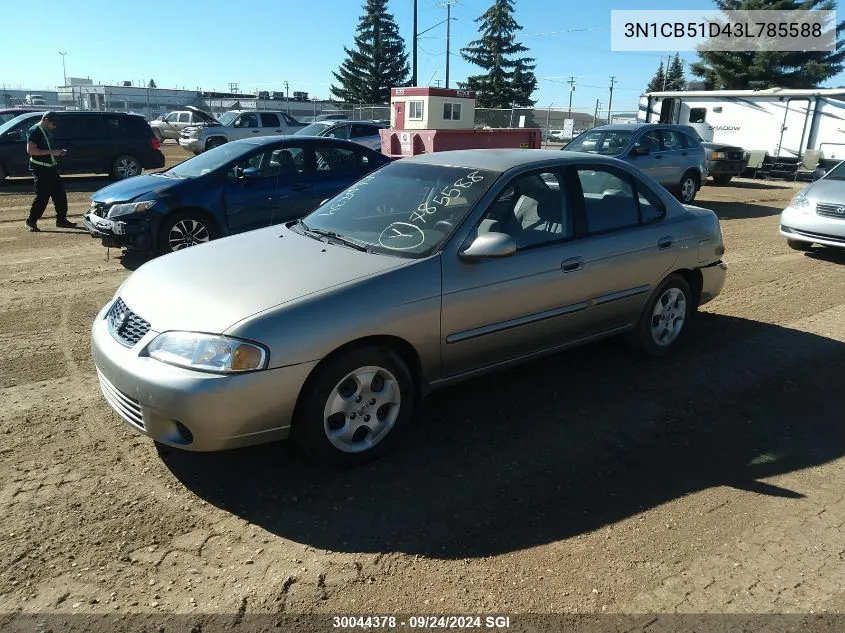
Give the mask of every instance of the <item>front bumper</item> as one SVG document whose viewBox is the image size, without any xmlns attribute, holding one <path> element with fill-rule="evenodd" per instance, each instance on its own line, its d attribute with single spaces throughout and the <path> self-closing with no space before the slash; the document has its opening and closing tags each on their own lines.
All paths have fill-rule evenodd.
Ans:
<svg viewBox="0 0 845 633">
<path fill-rule="evenodd" d="M 89 211 L 83 215 L 82 221 L 84 226 L 92 237 L 101 239 L 104 246 L 122 248 L 128 248 L 133 250 L 144 251 L 151 250 L 154 246 L 152 237 L 155 231 L 154 221 L 149 217 L 140 219 L 136 218 L 129 221 L 119 219 L 115 220 L 100 217 Z"/>
<path fill-rule="evenodd" d="M 823 216 L 816 213 L 814 205 L 800 210 L 790 207 L 783 210 L 780 216 L 780 235 L 788 239 L 811 243 L 815 243 L 834 247 L 845 248 L 845 215 L 841 218 L 828 216 Z"/>
<path fill-rule="evenodd" d="M 720 294 L 725 284 L 727 272 L 727 265 L 723 261 L 719 261 L 699 269 L 702 275 L 702 285 L 699 306 L 703 305 L 711 301 Z"/>
<path fill-rule="evenodd" d="M 180 136 L 178 140 L 179 144 L 184 150 L 196 153 L 200 153 L 204 151 L 205 147 L 205 142 L 203 139 L 195 138 L 186 138 Z"/>
<path fill-rule="evenodd" d="M 92 352 L 105 399 L 131 429 L 166 445 L 191 451 L 216 451 L 279 440 L 287 437 L 299 392 L 317 361 L 285 367 L 237 375 L 219 375 L 177 367 L 138 354 L 159 334 L 151 330 L 131 347 L 125 347 L 112 336 L 105 317 L 111 305 L 111 300 L 98 314 L 92 327 Z"/>
</svg>

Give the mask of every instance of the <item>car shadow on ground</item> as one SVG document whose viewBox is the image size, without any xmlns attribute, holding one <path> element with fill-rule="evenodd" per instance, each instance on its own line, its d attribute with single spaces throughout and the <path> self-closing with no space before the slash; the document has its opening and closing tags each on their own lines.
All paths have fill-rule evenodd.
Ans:
<svg viewBox="0 0 845 633">
<path fill-rule="evenodd" d="M 813 250 L 806 252 L 806 256 L 818 260 L 845 265 L 845 248 L 818 247 L 814 247 Z"/>
<path fill-rule="evenodd" d="M 734 179 L 727 185 L 716 185 L 713 181 L 709 180 L 705 184 L 723 189 L 731 187 L 741 189 L 790 189 L 794 188 L 792 181 L 753 180 L 755 181 Z"/>
<path fill-rule="evenodd" d="M 668 359 L 646 359 L 615 339 L 587 346 L 434 392 L 427 401 L 418 422 L 399 451 L 376 462 L 350 469 L 329 469 L 302 459 L 285 442 L 218 453 L 194 453 L 163 448 L 159 452 L 169 470 L 200 498 L 280 536 L 323 549 L 346 552 L 398 551 L 448 559 L 494 555 L 552 542 L 600 528 L 691 493 L 716 486 L 730 486 L 751 494 L 797 499 L 813 490 L 788 490 L 760 479 L 824 463 L 845 454 L 845 435 L 839 406 L 833 402 L 845 371 L 845 344 L 823 337 L 743 319 L 702 313 L 689 327 L 687 339 Z"/>
<path fill-rule="evenodd" d="M 769 206 L 758 204 L 742 202 L 726 201 L 696 200 L 691 204 L 712 210 L 722 220 L 751 219 L 775 216 L 779 215 L 786 205 L 784 202 L 783 207 L 777 206 Z"/>
</svg>

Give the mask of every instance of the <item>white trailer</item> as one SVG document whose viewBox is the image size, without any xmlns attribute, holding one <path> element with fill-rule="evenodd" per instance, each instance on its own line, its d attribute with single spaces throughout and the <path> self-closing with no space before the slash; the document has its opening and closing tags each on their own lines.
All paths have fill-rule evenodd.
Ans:
<svg viewBox="0 0 845 633">
<path fill-rule="evenodd" d="M 691 125 L 704 140 L 739 146 L 748 151 L 765 150 L 775 163 L 787 164 L 800 162 L 806 149 L 820 150 L 822 167 L 830 167 L 845 159 L 845 89 L 824 89 L 806 90 L 773 88 L 764 90 L 735 90 L 652 92 L 643 94 L 640 99 L 638 121 L 675 123 Z"/>
</svg>

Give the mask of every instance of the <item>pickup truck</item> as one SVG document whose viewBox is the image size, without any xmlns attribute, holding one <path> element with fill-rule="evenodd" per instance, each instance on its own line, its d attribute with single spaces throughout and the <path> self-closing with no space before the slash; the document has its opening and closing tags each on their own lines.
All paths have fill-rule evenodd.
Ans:
<svg viewBox="0 0 845 633">
<path fill-rule="evenodd" d="M 230 141 L 261 136 L 292 135 L 307 125 L 297 120 L 284 112 L 272 110 L 232 110 L 224 113 L 215 120 L 185 127 L 180 133 L 179 143 L 182 148 L 195 154 L 217 147 Z"/>
<path fill-rule="evenodd" d="M 197 108 L 189 106 L 184 110 L 174 111 L 157 119 L 150 122 L 149 124 L 160 141 L 167 139 L 173 139 L 178 141 L 181 131 L 187 127 L 200 124 L 206 122 L 217 122 L 215 118 L 210 114 Z"/>
</svg>

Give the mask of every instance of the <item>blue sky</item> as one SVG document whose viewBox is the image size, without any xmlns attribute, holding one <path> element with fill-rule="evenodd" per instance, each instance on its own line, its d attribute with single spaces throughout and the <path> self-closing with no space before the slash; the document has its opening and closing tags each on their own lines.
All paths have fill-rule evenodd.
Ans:
<svg viewBox="0 0 845 633">
<path fill-rule="evenodd" d="M 289 81 L 290 89 L 306 91 L 313 97 L 328 97 L 332 73 L 344 59 L 343 45 L 351 46 L 364 0 L 321 0 L 311 11 L 307 2 L 288 0 L 261 0 L 247 3 L 213 0 L 152 0 L 129 4 L 103 0 L 49 2 L 47 10 L 34 13 L 28 2 L 7 3 L 3 10 L 3 36 L 0 42 L 0 82 L 14 88 L 48 89 L 62 83 L 62 59 L 58 51 L 65 51 L 68 76 L 90 77 L 100 83 L 155 80 L 158 86 L 227 90 L 229 82 L 238 82 L 242 92 L 283 89 L 283 81 Z M 610 50 L 610 9 L 678 9 L 677 0 L 591 0 L 515 0 L 516 19 L 523 27 L 520 37 L 537 63 L 538 89 L 534 95 L 538 107 L 567 107 L 569 98 L 568 76 L 577 77 L 572 107 L 592 111 L 598 98 L 606 109 L 611 74 L 616 77 L 612 110 L 636 109 L 637 99 L 660 62 L 659 52 L 614 52 Z M 459 49 L 478 36 L 475 19 L 491 5 L 493 0 L 459 0 L 452 7 L 450 86 L 479 70 L 461 59 Z M 444 85 L 446 36 L 444 23 L 419 38 L 418 76 L 420 85 Z M 447 13 L 440 0 L 419 0 L 418 31 L 422 31 L 445 19 Z M 412 0 L 390 0 L 389 5 L 410 50 L 412 27 Z M 712 1 L 683 2 L 684 9 L 713 9 Z M 845 84 L 841 75 L 826 82 L 829 86 Z M 696 60 L 695 52 L 680 54 L 687 62 Z"/>
</svg>

